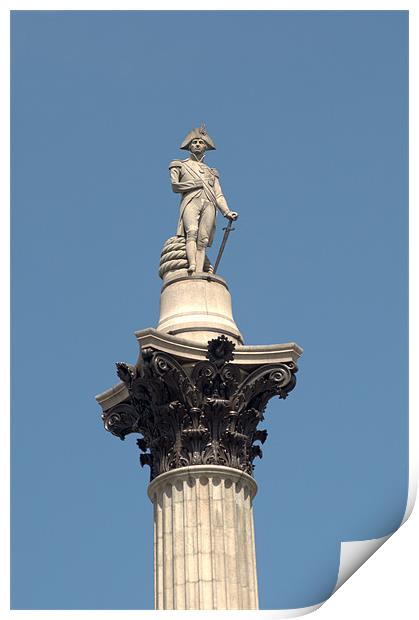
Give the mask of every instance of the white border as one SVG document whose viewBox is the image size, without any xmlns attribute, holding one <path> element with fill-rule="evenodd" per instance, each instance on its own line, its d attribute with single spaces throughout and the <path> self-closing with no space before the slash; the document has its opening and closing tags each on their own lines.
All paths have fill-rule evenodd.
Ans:
<svg viewBox="0 0 419 620">
<path fill-rule="evenodd" d="M 399 619 L 416 617 L 418 607 L 413 579 L 414 573 L 409 562 L 412 547 L 417 549 L 412 540 L 415 536 L 418 541 L 418 519 L 416 515 L 397 533 L 395 542 L 391 545 L 386 545 L 357 575 L 318 612 L 323 617 L 344 620 L 354 616 Z M 415 179 L 417 124 L 413 113 L 418 107 L 416 91 L 417 77 L 417 44 L 411 32 L 416 32 L 416 10 L 411 2 L 372 1 L 332 2 L 262 2 L 256 7 L 254 2 L 229 2 L 214 0 L 210 2 L 199 2 L 200 10 L 410 10 L 410 134 L 412 138 L 410 150 L 410 292 L 410 345 L 417 345 L 417 328 L 413 318 L 419 316 L 419 306 L 415 287 L 417 256 L 414 246 L 414 240 L 417 236 L 417 217 L 413 207 L 417 195 Z M 0 14 L 0 41 L 3 61 L 0 66 L 0 77 L 3 84 L 10 84 L 9 61 L 10 38 L 9 27 L 9 10 L 139 10 L 143 9 L 164 10 L 198 10 L 193 2 L 156 2 L 152 7 L 147 3 L 129 0 L 117 5 L 115 1 L 66 2 L 57 0 L 41 3 L 27 0 L 3 5 Z M 0 608 L 3 618 L 40 618 L 52 617 L 57 620 L 84 617 L 116 620 L 121 618 L 138 617 L 138 611 L 21 611 L 9 609 L 9 558 L 3 553 L 2 578 L 0 582 Z M 0 100 L 1 110 L 2 147 L 1 185 L 4 205 L 10 205 L 9 182 L 9 99 L 4 93 Z M 235 615 L 252 618 L 256 615 L 268 618 L 293 617 L 293 611 L 304 612 L 304 610 L 287 610 L 285 616 L 278 611 L 240 612 L 163 612 L 141 611 L 142 616 L 198 614 L 230 618 Z M 416 417 L 411 414 L 410 427 L 410 479 L 407 515 L 412 508 L 417 486 L 417 460 L 412 439 L 418 436 Z M 3 237 L 0 247 L 4 280 L 2 290 L 6 292 L 9 278 L 9 216 L 7 207 L 2 210 L 3 219 L 1 229 Z M 410 351 L 410 412 L 416 411 L 417 399 L 416 382 L 419 375 L 415 351 Z M 2 428 L 1 472 L 9 474 L 9 422 L 7 416 Z M 0 526 L 3 550 L 9 549 L 10 514 L 3 509 L 0 513 Z M 4 300 L 2 306 L 5 329 L 1 343 L 9 345 L 9 312 Z M 4 356 L 1 377 L 9 385 L 9 368 L 8 361 Z M 10 492 L 9 475 L 2 478 L 2 490 L 7 498 Z M 313 608 L 305 608 L 306 614 Z"/>
</svg>

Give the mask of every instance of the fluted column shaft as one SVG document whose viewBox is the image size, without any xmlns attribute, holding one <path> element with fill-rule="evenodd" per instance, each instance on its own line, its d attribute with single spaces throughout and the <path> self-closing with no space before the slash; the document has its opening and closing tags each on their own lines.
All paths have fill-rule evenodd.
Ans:
<svg viewBox="0 0 419 620">
<path fill-rule="evenodd" d="M 155 608 L 168 610 L 185 609 L 206 610 L 239 609 L 258 609 L 258 599 L 252 502 L 257 490 L 256 482 L 248 474 L 232 468 L 214 465 L 199 465 L 180 468 L 160 475 L 149 484 L 148 493 L 154 507 L 154 562 Z"/>
</svg>

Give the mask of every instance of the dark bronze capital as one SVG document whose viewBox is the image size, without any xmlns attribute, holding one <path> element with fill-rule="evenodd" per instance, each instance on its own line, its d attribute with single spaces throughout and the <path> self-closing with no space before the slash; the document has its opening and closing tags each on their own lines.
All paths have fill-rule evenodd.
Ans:
<svg viewBox="0 0 419 620">
<path fill-rule="evenodd" d="M 143 349 L 141 363 L 135 367 L 122 363 L 117 363 L 117 374 L 127 387 L 129 398 L 101 414 L 106 429 L 123 440 L 128 433 L 138 433 L 143 436 L 137 442 L 141 451 L 140 462 L 150 466 L 152 479 L 165 472 L 176 468 L 193 465 L 211 464 L 229 466 L 252 475 L 254 458 L 263 456 L 260 445 L 267 439 L 267 431 L 256 428 L 264 418 L 263 414 L 269 400 L 275 395 L 284 400 L 295 385 L 297 368 L 294 362 L 263 364 L 249 371 L 242 366 L 234 363 L 234 344 L 223 335 L 208 344 L 208 361 L 179 361 L 171 355 L 157 350 Z"/>
</svg>

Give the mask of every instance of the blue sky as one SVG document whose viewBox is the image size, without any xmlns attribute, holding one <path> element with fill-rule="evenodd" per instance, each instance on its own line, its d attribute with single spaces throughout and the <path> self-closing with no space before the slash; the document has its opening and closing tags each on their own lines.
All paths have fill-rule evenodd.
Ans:
<svg viewBox="0 0 419 620">
<path fill-rule="evenodd" d="M 241 215 L 218 272 L 229 282 L 236 321 L 248 344 L 295 341 L 304 348 L 297 387 L 286 402 L 272 401 L 265 417 L 269 436 L 254 473 L 260 489 L 254 503 L 261 608 L 303 607 L 324 600 L 333 588 L 338 570 L 339 541 L 381 537 L 396 528 L 404 512 L 407 482 L 407 12 L 99 12 L 69 12 L 13 12 L 12 17 L 12 259 L 13 364 L 12 407 L 12 607 L 18 609 L 147 609 L 152 607 L 152 511 L 146 492 L 149 472 L 139 469 L 135 436 L 121 442 L 104 432 L 94 395 L 116 383 L 114 361 L 137 359 L 134 331 L 157 324 L 160 283 L 157 273 L 161 245 L 175 230 L 179 201 L 170 189 L 167 167 L 185 134 L 204 119 L 218 147 L 207 160 L 219 169 L 228 204 Z M 221 220 L 212 258 L 220 241 Z"/>
</svg>

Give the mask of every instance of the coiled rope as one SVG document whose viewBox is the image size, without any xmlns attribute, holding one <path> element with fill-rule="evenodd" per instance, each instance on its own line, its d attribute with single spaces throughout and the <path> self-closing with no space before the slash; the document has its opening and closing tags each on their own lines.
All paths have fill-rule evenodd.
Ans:
<svg viewBox="0 0 419 620">
<path fill-rule="evenodd" d="M 186 239 L 182 236 L 172 236 L 165 242 L 161 253 L 159 269 L 159 276 L 163 279 L 167 273 L 179 270 L 180 269 L 187 269 L 188 265 L 188 261 L 186 255 Z M 213 269 L 206 255 L 204 265 L 204 271 L 212 273 Z"/>
</svg>

